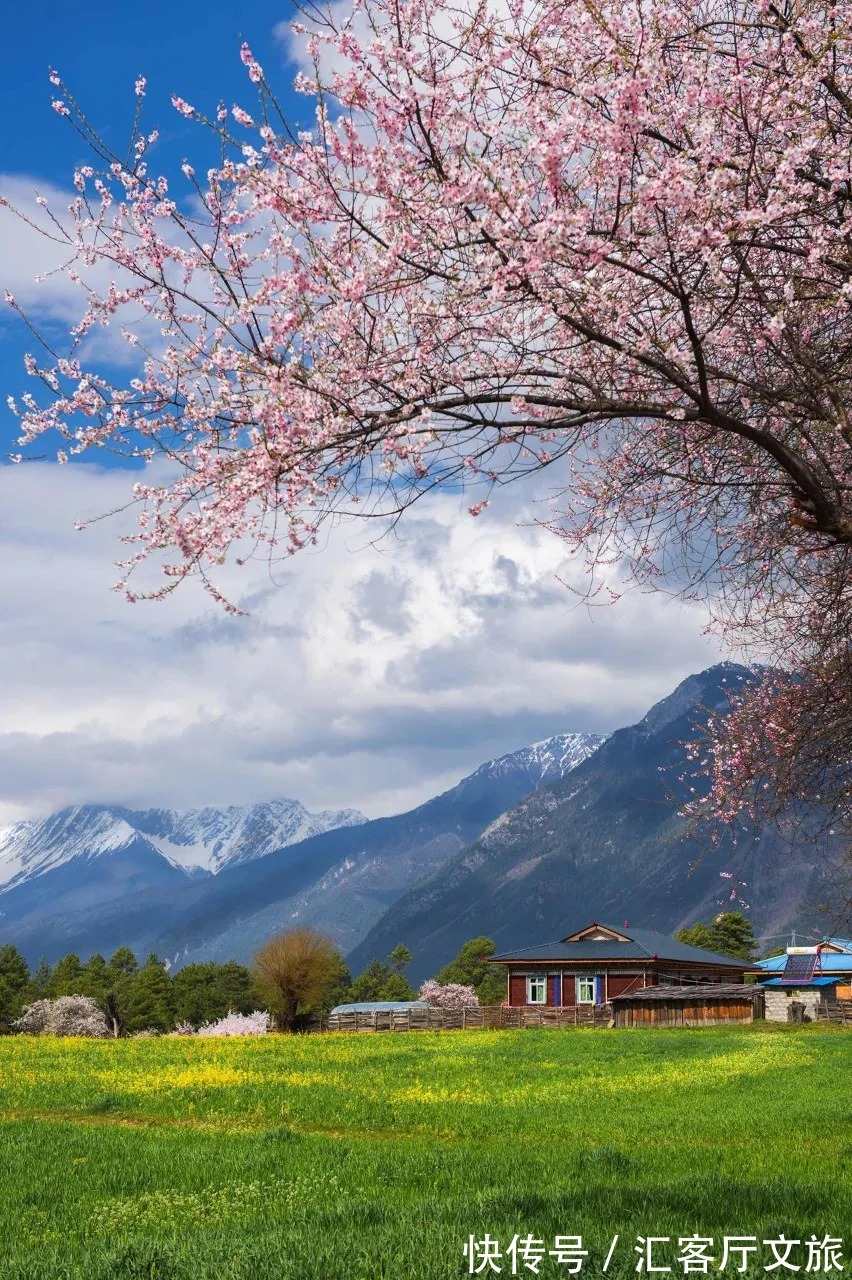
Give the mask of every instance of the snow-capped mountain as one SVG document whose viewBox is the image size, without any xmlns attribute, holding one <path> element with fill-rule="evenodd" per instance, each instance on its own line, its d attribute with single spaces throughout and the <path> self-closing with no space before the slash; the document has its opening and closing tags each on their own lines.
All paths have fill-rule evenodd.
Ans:
<svg viewBox="0 0 852 1280">
<path fill-rule="evenodd" d="M 752 828 L 746 818 L 712 838 L 708 829 L 696 828 L 679 817 L 678 802 L 691 794 L 680 780 L 690 770 L 685 746 L 709 714 L 726 714 L 729 694 L 753 678 L 748 670 L 728 662 L 687 678 L 637 723 L 617 730 L 574 771 L 535 789 L 482 829 L 480 836 L 400 895 L 346 959 L 352 973 L 375 956 L 386 956 L 401 939 L 416 957 L 409 971 L 413 979 L 436 972 L 470 938 L 486 933 L 502 951 L 562 937 L 589 919 L 638 922 L 667 935 L 724 910 L 747 909 L 736 894 L 745 890 L 756 932 L 775 936 L 799 921 L 815 932 L 826 929 L 820 906 L 842 903 L 849 896 L 833 886 L 843 885 L 844 838 L 813 840 L 799 816 L 798 837 L 791 839 L 789 823 Z M 550 744 L 538 744 L 545 750 L 530 749 L 536 760 L 548 757 Z"/>
<path fill-rule="evenodd" d="M 154 950 L 178 963 L 201 958 L 247 958 L 269 935 L 293 923 L 308 923 L 330 934 L 344 950 L 357 945 L 391 903 L 477 837 L 501 814 L 547 782 L 557 782 L 606 741 L 596 734 L 563 734 L 486 762 L 447 791 L 404 814 L 366 821 L 351 812 L 311 815 L 292 802 L 225 810 L 210 809 L 184 813 L 93 807 L 65 811 L 42 823 L 23 823 L 0 835 L 0 942 L 13 939 L 28 955 L 54 957 L 73 949 L 84 955 L 129 944 L 140 956 Z"/>
<path fill-rule="evenodd" d="M 607 740 L 607 736 L 593 733 L 567 733 L 551 737 L 485 763 L 471 775 L 472 780 L 482 777 L 495 777 L 521 772 L 528 775 L 532 789 L 560 779 L 575 768 Z"/>
<path fill-rule="evenodd" d="M 295 800 L 280 800 L 240 807 L 235 805 L 225 809 L 207 808 L 189 811 L 159 810 L 121 814 L 149 839 L 168 860 L 185 869 L 200 868 L 215 873 L 226 867 L 248 862 L 281 848 L 292 845 L 331 829 L 360 825 L 366 821 L 364 815 L 353 809 L 310 812 Z"/>
<path fill-rule="evenodd" d="M 0 893 L 72 862 L 88 864 L 106 856 L 128 853 L 150 854 L 189 874 L 216 873 L 224 867 L 244 863 L 339 826 L 354 826 L 366 820 L 357 810 L 310 812 L 295 800 L 282 800 L 260 804 L 184 811 L 162 810 L 135 811 L 116 806 L 83 805 L 64 809 L 44 819 L 25 820 L 0 829 Z"/>
</svg>

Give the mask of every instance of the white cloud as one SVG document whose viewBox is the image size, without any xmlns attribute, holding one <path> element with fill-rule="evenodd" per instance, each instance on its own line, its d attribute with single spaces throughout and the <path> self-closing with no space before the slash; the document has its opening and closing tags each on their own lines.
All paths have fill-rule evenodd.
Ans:
<svg viewBox="0 0 852 1280">
<path fill-rule="evenodd" d="M 578 572 L 565 562 L 559 540 L 535 527 L 518 527 L 532 515 L 521 490 L 509 489 L 476 521 L 449 495 L 414 510 L 401 527 L 401 537 L 370 546 L 364 525 L 345 525 L 330 533 L 326 546 L 271 568 L 263 561 L 226 569 L 222 586 L 251 612 L 247 618 L 226 617 L 195 584 L 184 587 L 163 603 L 130 606 L 109 590 L 121 517 L 74 533 L 74 519 L 119 506 L 131 483 L 126 471 L 40 463 L 0 469 L 0 664 L 0 821 L 83 800 L 185 806 L 296 796 L 311 807 L 356 805 L 372 816 L 418 804 L 490 756 L 559 730 L 612 728 L 636 719 L 683 676 L 716 660 L 716 652 L 701 635 L 702 611 L 638 593 L 590 616 L 556 580 Z"/>
<path fill-rule="evenodd" d="M 0 470 L 0 822 L 85 800 L 185 807 L 295 796 L 313 808 L 356 805 L 372 816 L 401 810 L 432 796 L 489 757 L 563 729 L 609 729 L 636 719 L 685 675 L 714 661 L 718 653 L 702 635 L 702 610 L 630 593 L 615 608 L 587 613 L 556 579 L 578 579 L 558 540 L 535 526 L 525 489 L 509 487 L 476 521 L 464 513 L 465 504 L 447 495 L 411 511 L 395 537 L 371 546 L 365 525 L 341 525 L 323 547 L 271 568 L 263 561 L 226 569 L 218 584 L 249 611 L 248 618 L 228 618 L 196 585 L 188 584 L 162 604 L 130 606 L 109 590 L 125 515 L 75 534 L 73 521 L 121 506 L 129 496 L 128 471 L 34 463 Z M 61 253 L 0 209 L 0 285 L 58 324 L 77 318 L 78 292 L 61 274 L 36 287 L 32 277 L 59 264 Z M 58 210 L 68 195 L 31 179 L 2 180 L 3 192 L 29 201 L 36 186 Z"/>
<path fill-rule="evenodd" d="M 0 289 L 8 289 L 24 308 L 69 324 L 77 323 L 82 309 L 80 289 L 67 276 L 63 268 L 70 258 L 69 246 L 61 242 L 58 230 L 52 226 L 48 211 L 36 205 L 36 197 L 40 196 L 48 201 L 48 207 L 63 227 L 71 225 L 68 210 L 71 194 L 51 183 L 23 175 L 0 175 L 0 194 L 25 217 L 6 206 L 0 207 Z M 48 278 L 36 284 L 36 277 L 42 275 Z"/>
</svg>

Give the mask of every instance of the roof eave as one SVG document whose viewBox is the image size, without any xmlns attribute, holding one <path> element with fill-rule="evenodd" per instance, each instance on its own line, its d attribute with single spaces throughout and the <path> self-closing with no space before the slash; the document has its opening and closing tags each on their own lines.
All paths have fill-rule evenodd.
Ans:
<svg viewBox="0 0 852 1280">
<path fill-rule="evenodd" d="M 530 965 L 539 964 L 581 965 L 619 964 L 647 968 L 649 964 L 674 966 L 689 969 L 701 969 L 730 968 L 749 973 L 761 973 L 749 966 L 747 962 L 741 961 L 734 957 L 715 960 L 688 960 L 663 956 L 597 956 L 585 958 L 581 957 L 547 956 L 530 957 L 522 952 L 489 957 L 486 962 L 503 965 L 518 964 Z"/>
</svg>

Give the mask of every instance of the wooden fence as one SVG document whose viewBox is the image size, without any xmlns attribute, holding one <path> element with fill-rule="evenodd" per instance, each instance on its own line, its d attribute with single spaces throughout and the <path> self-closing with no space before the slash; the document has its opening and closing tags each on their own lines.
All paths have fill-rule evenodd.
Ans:
<svg viewBox="0 0 852 1280">
<path fill-rule="evenodd" d="M 395 1011 L 366 1011 L 324 1015 L 313 1020 L 307 1030 L 361 1032 L 434 1030 L 501 1029 L 535 1027 L 574 1027 L 578 1026 L 607 1027 L 612 1025 L 612 1011 L 610 1005 L 534 1009 L 527 1007 L 484 1006 L 458 1010 L 432 1008 Z"/>
<path fill-rule="evenodd" d="M 827 1021 L 833 1023 L 852 1027 L 852 1000 L 837 1000 L 835 1001 L 821 1001 L 816 1008 L 816 1017 L 818 1021 Z"/>
</svg>

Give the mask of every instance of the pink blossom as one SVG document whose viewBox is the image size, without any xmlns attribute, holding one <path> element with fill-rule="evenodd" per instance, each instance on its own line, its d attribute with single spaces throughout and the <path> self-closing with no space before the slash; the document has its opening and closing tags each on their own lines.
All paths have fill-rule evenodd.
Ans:
<svg viewBox="0 0 852 1280">
<path fill-rule="evenodd" d="M 418 999 L 436 1007 L 451 1010 L 479 1007 L 479 1000 L 473 987 L 457 983 L 441 984 L 431 978 L 423 983 L 418 993 Z"/>
<path fill-rule="evenodd" d="M 200 1037 L 241 1036 L 266 1034 L 269 1030 L 270 1021 L 268 1012 L 257 1010 L 247 1015 L 231 1012 L 216 1021 L 202 1025 L 195 1034 Z"/>
<path fill-rule="evenodd" d="M 258 83 L 262 80 L 263 76 L 262 69 L 255 59 L 248 44 L 244 42 L 241 47 L 240 52 L 240 56 L 243 63 L 248 69 L 249 77 L 253 82 Z"/>
<path fill-rule="evenodd" d="M 594 6 L 539 0 L 533 24 L 525 5 L 485 0 L 467 26 L 448 0 L 364 0 L 363 32 L 333 5 L 318 26 L 305 25 L 300 90 L 317 95 L 309 128 L 274 130 L 277 103 L 248 44 L 239 53 L 261 100 L 257 124 L 235 107 L 249 140 L 231 138 L 223 105 L 207 125 L 180 96 L 174 108 L 213 131 L 222 159 L 201 179 L 185 209 L 139 160 L 148 142 L 134 135 L 138 169 L 117 162 L 74 199 L 68 224 L 56 228 L 80 302 L 71 341 L 140 313 L 163 341 L 130 372 L 35 363 L 36 390 L 16 404 L 24 450 L 51 436 L 71 455 L 105 447 L 184 461 L 177 478 L 143 483 L 118 587 L 132 598 L 160 598 L 193 575 L 228 609 L 214 576 L 236 544 L 246 540 L 293 553 L 316 543 L 321 523 L 350 515 L 392 521 L 425 494 L 548 471 L 541 521 L 587 571 L 589 600 L 613 604 L 628 587 L 676 592 L 702 607 L 726 646 L 800 673 L 732 691 L 731 715 L 713 720 L 693 762 L 712 790 L 691 779 L 689 814 L 759 812 L 777 795 L 797 804 L 822 767 L 851 814 L 852 747 L 852 417 L 852 338 L 848 229 L 852 212 L 852 0 L 825 9 L 811 0 L 789 7 L 650 0 L 640 6 L 605 0 Z M 146 563 L 164 566 L 152 589 L 127 586 Z"/>
</svg>

